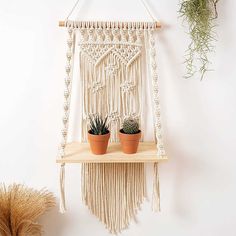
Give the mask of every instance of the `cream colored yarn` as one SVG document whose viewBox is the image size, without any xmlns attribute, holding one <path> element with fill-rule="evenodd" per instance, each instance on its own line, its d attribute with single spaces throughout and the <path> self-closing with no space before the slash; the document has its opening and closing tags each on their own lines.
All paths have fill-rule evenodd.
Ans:
<svg viewBox="0 0 236 236">
<path fill-rule="evenodd" d="M 67 26 L 69 30 L 69 42 L 75 43 L 72 36 L 76 31 L 78 37 L 77 44 L 79 48 L 80 78 L 82 86 L 82 141 L 87 143 L 88 119 L 89 115 L 97 113 L 104 115 L 108 115 L 111 133 L 111 142 L 118 142 L 118 132 L 121 126 L 121 123 L 124 118 L 131 116 L 139 120 L 141 128 L 144 121 L 142 119 L 143 110 L 142 103 L 143 96 L 146 96 L 143 84 L 150 81 L 153 89 L 155 130 L 158 151 L 157 155 L 164 156 L 165 152 L 161 132 L 160 108 L 156 61 L 155 42 L 153 35 L 153 31 L 155 27 L 154 23 L 136 22 L 80 22 L 68 21 Z M 94 164 L 82 164 L 81 182 L 82 194 L 83 200 L 93 214 L 97 216 L 100 221 L 104 223 L 106 227 L 111 233 L 115 234 L 120 232 L 128 226 L 131 220 L 135 220 L 135 217 L 146 195 L 146 190 L 145 167 L 143 163 L 103 164 Z M 66 69 L 70 83 L 66 88 L 64 109 L 66 120 L 62 133 L 64 138 L 61 147 L 62 153 L 61 157 L 63 158 L 64 144 L 66 143 L 69 111 L 69 102 L 71 86 L 72 71 L 71 73 L 73 55 L 69 53 L 72 57 L 68 61 L 68 65 Z M 157 162 L 154 166 L 153 195 L 153 210 L 160 210 L 160 193 L 159 184 L 158 165 Z M 64 167 L 62 164 L 61 171 L 61 212 L 65 211 Z M 148 71 L 152 73 L 145 73 Z"/>
</svg>

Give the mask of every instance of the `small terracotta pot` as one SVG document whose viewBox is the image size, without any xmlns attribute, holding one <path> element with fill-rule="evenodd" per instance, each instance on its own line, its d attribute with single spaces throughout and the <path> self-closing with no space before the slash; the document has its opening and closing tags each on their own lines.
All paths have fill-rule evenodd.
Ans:
<svg viewBox="0 0 236 236">
<path fill-rule="evenodd" d="M 110 136 L 110 132 L 106 134 L 102 135 L 95 135 L 90 133 L 90 130 L 88 133 L 88 138 L 90 145 L 91 150 L 93 154 L 100 155 L 105 154 L 107 150 L 108 143 Z"/>
<path fill-rule="evenodd" d="M 141 138 L 141 131 L 135 134 L 125 134 L 122 129 L 121 129 L 119 133 L 119 136 L 122 148 L 122 151 L 127 154 L 133 154 L 137 152 L 138 147 L 140 138 Z"/>
</svg>

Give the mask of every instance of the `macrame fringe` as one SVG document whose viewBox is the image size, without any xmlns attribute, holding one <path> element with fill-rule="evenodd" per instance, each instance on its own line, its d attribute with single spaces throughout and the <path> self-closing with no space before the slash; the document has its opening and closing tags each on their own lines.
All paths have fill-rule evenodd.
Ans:
<svg viewBox="0 0 236 236">
<path fill-rule="evenodd" d="M 155 212 L 161 211 L 160 202 L 160 189 L 159 178 L 158 163 L 154 163 L 154 167 L 153 172 L 154 172 L 153 179 L 153 188 L 152 205 L 152 210 Z"/>
<path fill-rule="evenodd" d="M 60 168 L 60 211 L 61 213 L 65 213 L 66 211 L 65 195 L 65 164 L 62 164 Z"/>
<path fill-rule="evenodd" d="M 135 216 L 141 205 L 146 195 L 144 164 L 112 164 L 83 164 L 82 169 L 82 197 L 84 202 L 93 214 L 98 217 L 101 222 L 105 224 L 106 228 L 113 234 L 120 233 L 124 229 L 128 227 L 130 220 L 135 220 Z"/>
</svg>

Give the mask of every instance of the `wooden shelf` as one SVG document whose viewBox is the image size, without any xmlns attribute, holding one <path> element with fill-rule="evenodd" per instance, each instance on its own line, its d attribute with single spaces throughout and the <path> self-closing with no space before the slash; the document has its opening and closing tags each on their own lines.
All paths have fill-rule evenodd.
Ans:
<svg viewBox="0 0 236 236">
<path fill-rule="evenodd" d="M 57 163 L 142 163 L 146 162 L 150 163 L 162 161 L 169 159 L 165 156 L 157 156 L 156 144 L 152 142 L 140 142 L 138 152 L 135 154 L 124 154 L 121 149 L 120 143 L 110 143 L 108 147 L 107 153 L 104 155 L 95 155 L 91 153 L 90 147 L 88 143 L 82 143 L 74 142 L 67 145 L 65 151 L 65 158 L 56 160 Z"/>
</svg>

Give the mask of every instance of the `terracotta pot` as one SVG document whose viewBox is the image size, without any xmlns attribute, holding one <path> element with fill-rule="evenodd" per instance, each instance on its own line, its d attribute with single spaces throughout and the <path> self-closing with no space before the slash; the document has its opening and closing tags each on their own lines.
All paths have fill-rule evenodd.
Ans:
<svg viewBox="0 0 236 236">
<path fill-rule="evenodd" d="M 122 148 L 122 151 L 127 154 L 133 154 L 137 152 L 138 147 L 140 138 L 141 138 L 141 131 L 138 132 L 140 133 L 132 134 L 125 134 L 122 129 L 121 131 L 120 129 L 119 136 Z"/>
<path fill-rule="evenodd" d="M 102 135 L 94 135 L 90 133 L 90 130 L 88 133 L 88 138 L 90 145 L 91 150 L 93 154 L 100 155 L 105 154 L 107 150 L 108 143 L 110 136 L 110 132 L 106 134 Z"/>
</svg>

